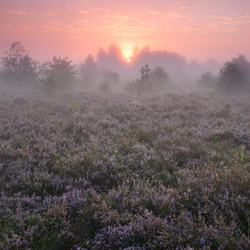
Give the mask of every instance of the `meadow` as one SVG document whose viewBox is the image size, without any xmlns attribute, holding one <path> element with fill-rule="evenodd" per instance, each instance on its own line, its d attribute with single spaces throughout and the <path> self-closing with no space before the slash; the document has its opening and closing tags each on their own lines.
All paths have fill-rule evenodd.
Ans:
<svg viewBox="0 0 250 250">
<path fill-rule="evenodd" d="M 5 91 L 0 94 L 0 249 L 9 250 L 13 249 L 88 250 L 110 249 L 117 250 L 176 249 L 180 250 L 203 249 L 250 249 L 250 100 L 248 95 L 235 95 L 225 96 L 214 93 L 201 94 L 193 93 L 170 93 L 162 95 L 145 95 L 137 96 L 122 94 L 76 93 L 63 94 L 59 96 L 47 96 L 39 92 L 16 93 Z"/>
</svg>

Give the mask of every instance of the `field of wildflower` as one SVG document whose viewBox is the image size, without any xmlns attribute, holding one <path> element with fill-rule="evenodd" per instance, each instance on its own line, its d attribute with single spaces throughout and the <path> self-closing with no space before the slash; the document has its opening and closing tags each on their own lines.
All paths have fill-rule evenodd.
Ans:
<svg viewBox="0 0 250 250">
<path fill-rule="evenodd" d="M 7 250 L 23 249 L 60 250 L 102 250 L 191 249 L 243 249 L 250 249 L 250 96 L 225 96 L 214 94 L 199 94 L 193 93 L 144 96 L 128 96 L 121 94 L 76 93 L 50 97 L 39 93 L 12 93 L 6 92 L 0 93 L 0 249 Z"/>
</svg>

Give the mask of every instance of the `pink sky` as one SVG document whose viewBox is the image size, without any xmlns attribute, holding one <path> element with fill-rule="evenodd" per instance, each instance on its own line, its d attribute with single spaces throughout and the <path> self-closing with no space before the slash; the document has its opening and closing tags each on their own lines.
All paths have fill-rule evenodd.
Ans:
<svg viewBox="0 0 250 250">
<path fill-rule="evenodd" d="M 8 50 L 10 44 L 14 41 L 20 41 L 35 59 L 48 59 L 54 56 L 64 56 L 68 55 L 75 60 L 82 61 L 91 52 L 94 56 L 100 47 L 106 48 L 113 43 L 120 45 L 125 56 L 129 56 L 134 46 L 142 47 L 148 46 L 152 49 L 172 51 L 179 53 L 189 59 L 204 61 L 210 58 L 215 58 L 221 61 L 230 59 L 242 53 L 250 60 L 250 0 L 162 0 L 128 0 L 124 1 L 114 0 L 48 0 L 0 0 L 0 55 L 4 50 Z"/>
</svg>

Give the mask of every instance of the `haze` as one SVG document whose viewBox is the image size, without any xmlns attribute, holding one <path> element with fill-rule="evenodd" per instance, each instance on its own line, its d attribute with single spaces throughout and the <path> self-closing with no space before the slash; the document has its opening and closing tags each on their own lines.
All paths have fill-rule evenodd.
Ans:
<svg viewBox="0 0 250 250">
<path fill-rule="evenodd" d="M 100 48 L 106 48 L 111 44 L 116 44 L 121 47 L 125 61 L 132 56 L 134 47 L 142 48 L 148 46 L 153 50 L 165 50 L 171 52 L 176 52 L 190 60 L 206 61 L 211 58 L 215 58 L 221 62 L 241 54 L 249 58 L 250 54 L 249 44 L 250 40 L 250 0 L 213 0 L 209 1 L 191 0 L 181 0 L 175 1 L 163 0 L 133 1 L 97 0 L 93 1 L 79 0 L 68 1 L 64 0 L 43 1 L 23 0 L 0 0 L 0 53 L 7 50 L 13 41 L 20 41 L 38 61 L 47 59 L 54 55 L 68 55 L 79 63 L 90 53 L 95 56 Z"/>
</svg>

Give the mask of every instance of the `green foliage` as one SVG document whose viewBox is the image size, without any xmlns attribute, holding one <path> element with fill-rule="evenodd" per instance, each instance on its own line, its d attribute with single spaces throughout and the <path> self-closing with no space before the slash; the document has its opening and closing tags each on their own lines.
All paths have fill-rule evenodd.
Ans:
<svg viewBox="0 0 250 250">
<path fill-rule="evenodd" d="M 240 160 L 243 164 L 246 160 L 246 150 L 244 146 L 242 146 L 241 145 L 239 154 L 240 156 Z"/>
<path fill-rule="evenodd" d="M 217 135 L 215 136 L 214 137 L 214 142 L 215 144 L 218 143 L 219 140 Z"/>
<path fill-rule="evenodd" d="M 72 109 L 74 111 L 78 110 L 81 106 L 81 103 L 79 102 L 72 101 L 68 101 L 67 103 Z"/>
</svg>

